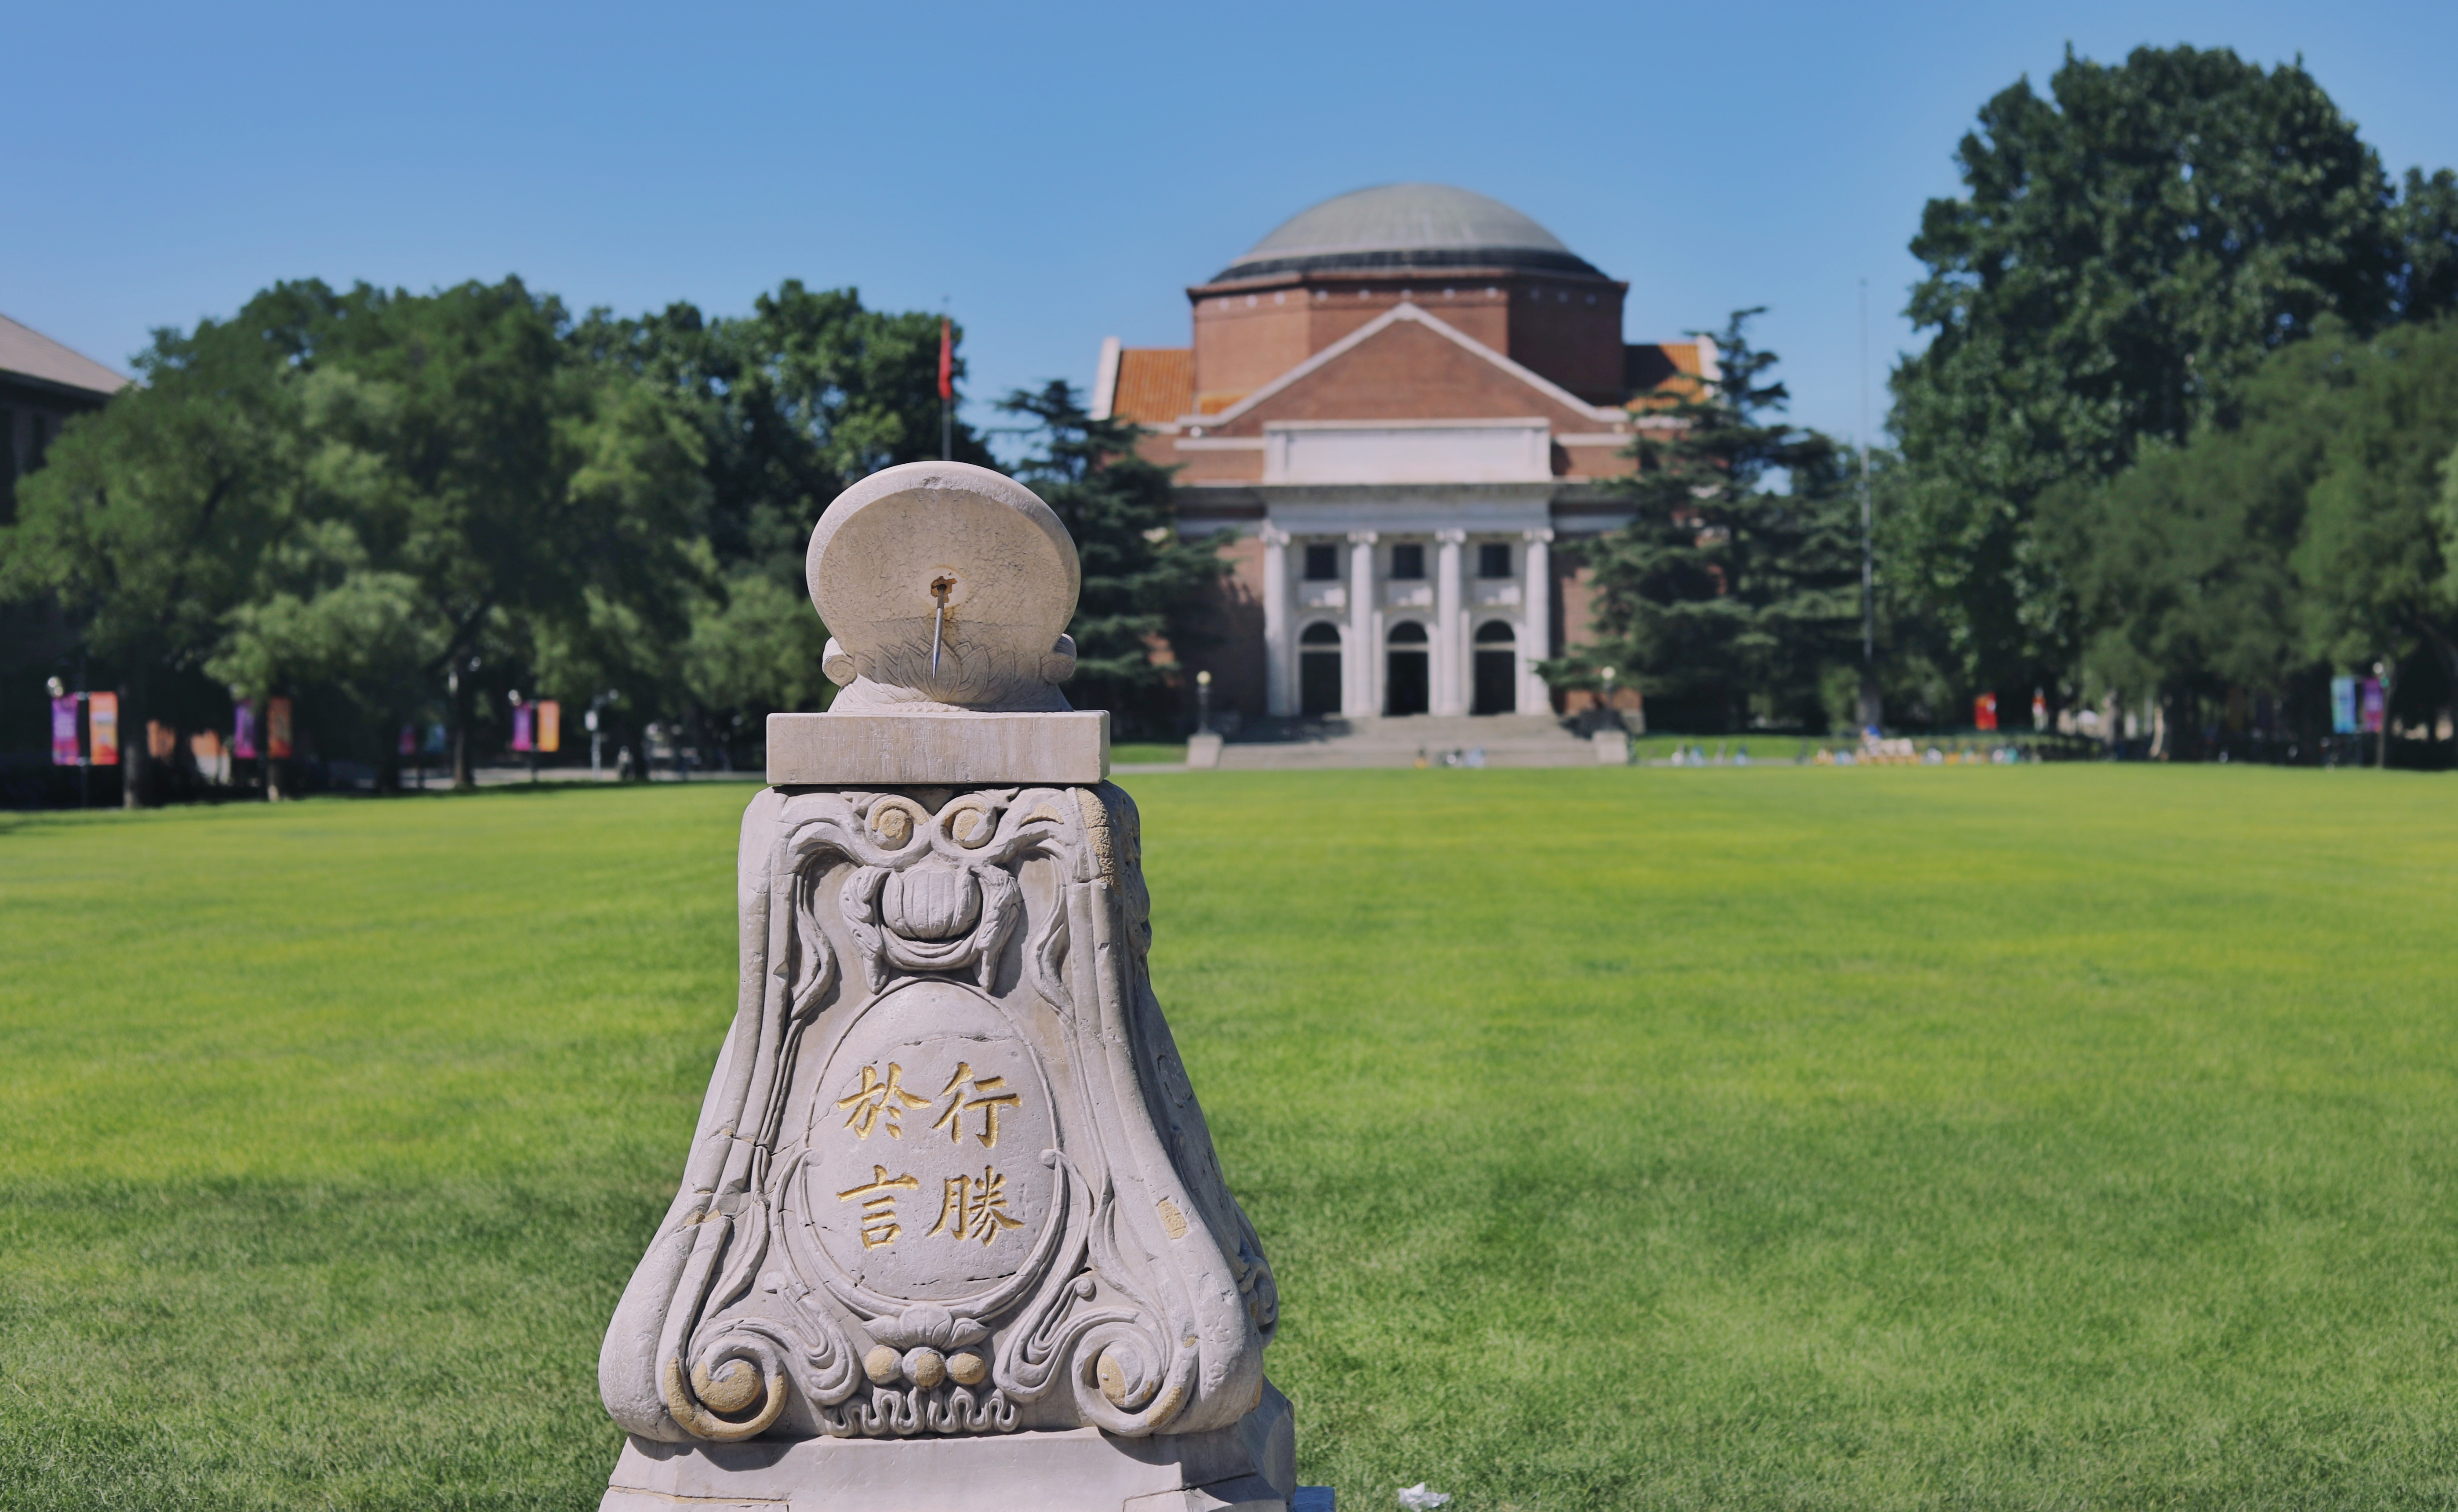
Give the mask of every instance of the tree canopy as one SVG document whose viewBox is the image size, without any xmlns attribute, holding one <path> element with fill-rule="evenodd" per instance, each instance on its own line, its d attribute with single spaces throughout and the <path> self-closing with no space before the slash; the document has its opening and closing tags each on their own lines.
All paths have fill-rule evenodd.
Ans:
<svg viewBox="0 0 2458 1512">
<path fill-rule="evenodd" d="M 1962 674 L 1980 685 L 2059 680 L 2083 637 L 2070 588 L 2049 560 L 2032 517 L 2041 492 L 2073 478 L 2113 478 L 2153 444 L 2183 445 L 2203 426 L 2230 422 L 2242 388 L 2269 352 L 2310 336 L 2331 317 L 2360 336 L 2448 308 L 2458 281 L 2458 188 L 2448 173 L 2411 173 L 2400 194 L 2355 129 L 2300 63 L 2265 69 L 2226 50 L 2140 49 L 2114 67 L 2069 55 L 2042 96 L 2021 80 L 1988 102 L 1955 155 L 1967 194 L 1928 203 L 1910 247 L 1928 271 L 1912 291 L 1908 314 L 1931 340 L 1892 377 L 1902 471 L 1892 504 L 1908 517 L 1895 532 L 1900 585 L 1940 622 Z"/>
</svg>

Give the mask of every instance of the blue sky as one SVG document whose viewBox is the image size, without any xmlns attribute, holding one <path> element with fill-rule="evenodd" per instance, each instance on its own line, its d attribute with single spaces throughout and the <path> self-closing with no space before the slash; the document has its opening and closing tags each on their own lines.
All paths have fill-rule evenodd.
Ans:
<svg viewBox="0 0 2458 1512">
<path fill-rule="evenodd" d="M 1926 197 L 1954 192 L 1950 154 L 1982 100 L 2024 73 L 2043 83 L 2066 48 L 2111 61 L 2140 43 L 2229 46 L 2266 63 L 2301 55 L 2391 167 L 2458 165 L 2458 113 L 2448 106 L 2458 6 L 2339 5 L 1762 6 L 662 7 L 229 8 L 0 4 L 8 85 L 0 93 L 0 311 L 122 368 L 152 328 L 227 312 L 271 280 L 307 276 L 420 288 L 514 272 L 576 306 L 740 308 L 784 278 L 858 287 L 874 306 L 950 309 L 968 325 L 971 404 L 1053 375 L 1087 383 L 1102 337 L 1159 346 L 1188 340 L 1184 285 L 1207 278 L 1291 213 L 1344 190 L 1406 178 L 1455 182 L 1515 204 L 1631 288 L 1628 337 L 1671 338 L 1757 303 L 1803 422 L 1850 435 L 1861 412 L 1857 282 L 1868 280 L 1873 369 L 1916 340 L 1898 313 L 1918 268 L 1904 249 Z"/>
</svg>

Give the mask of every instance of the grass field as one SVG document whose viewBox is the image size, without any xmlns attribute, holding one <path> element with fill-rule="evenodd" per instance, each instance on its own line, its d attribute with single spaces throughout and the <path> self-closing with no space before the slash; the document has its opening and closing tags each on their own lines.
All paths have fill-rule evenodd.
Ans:
<svg viewBox="0 0 2458 1512">
<path fill-rule="evenodd" d="M 1478 771 L 1168 775 L 1128 780 L 1144 809 L 1158 984 L 1233 1179 L 1276 1264 L 1285 1314 L 1271 1370 L 1300 1407 L 1302 1471 L 1360 1512 L 1421 1479 L 1458 1495 L 1451 1512 L 1620 1508 L 2448 1507 L 2458 1503 L 2457 783 L 2399 774 L 2053 766 L 2031 768 Z M 600 1330 L 670 1191 L 732 995 L 731 847 L 743 787 L 673 785 L 0 821 L 0 1506 L 19 1508 L 592 1508 L 616 1445 L 594 1394 Z"/>
</svg>

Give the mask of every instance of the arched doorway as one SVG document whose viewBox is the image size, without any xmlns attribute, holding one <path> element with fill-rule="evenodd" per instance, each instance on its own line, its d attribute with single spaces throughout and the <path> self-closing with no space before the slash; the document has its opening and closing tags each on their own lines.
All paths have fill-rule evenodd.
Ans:
<svg viewBox="0 0 2458 1512">
<path fill-rule="evenodd" d="M 1517 662 L 1514 629 L 1509 622 L 1496 619 L 1481 624 L 1474 633 L 1472 713 L 1479 715 L 1510 714 L 1517 710 Z"/>
<path fill-rule="evenodd" d="M 1305 716 L 1339 715 L 1343 706 L 1343 673 L 1340 631 L 1333 623 L 1319 621 L 1306 627 L 1300 636 L 1300 675 L 1301 714 Z"/>
<path fill-rule="evenodd" d="M 1385 714 L 1393 715 L 1422 715 L 1428 712 L 1430 684 L 1428 635 L 1423 624 L 1413 621 L 1401 621 L 1392 625 L 1386 637 Z"/>
</svg>

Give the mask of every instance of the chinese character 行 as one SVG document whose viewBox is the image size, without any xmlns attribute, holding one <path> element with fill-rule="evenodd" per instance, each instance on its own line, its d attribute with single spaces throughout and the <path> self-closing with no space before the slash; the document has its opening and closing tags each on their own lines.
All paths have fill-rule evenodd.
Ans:
<svg viewBox="0 0 2458 1512">
<path fill-rule="evenodd" d="M 946 1129 L 952 1143 L 962 1138 L 961 1114 L 978 1109 L 983 1115 L 983 1128 L 975 1137 L 984 1148 L 995 1148 L 998 1135 L 998 1115 L 1000 1108 L 1020 1106 L 1020 1097 L 1014 1093 L 997 1093 L 1005 1084 L 1005 1077 L 977 1078 L 968 1063 L 961 1062 L 940 1095 L 948 1099 L 947 1108 L 932 1126 L 933 1129 Z"/>
<path fill-rule="evenodd" d="M 1024 1227 L 1008 1212 L 1003 1176 L 987 1167 L 979 1178 L 960 1174 L 945 1179 L 942 1212 L 929 1234 L 946 1233 L 956 1242 L 974 1238 L 987 1247 L 1005 1230 Z"/>
<path fill-rule="evenodd" d="M 908 1173 L 890 1178 L 883 1166 L 874 1166 L 874 1177 L 871 1183 L 838 1193 L 841 1202 L 862 1198 L 861 1238 L 865 1248 L 873 1249 L 891 1245 L 902 1232 L 894 1209 L 897 1191 L 919 1190 L 919 1179 Z"/>
<path fill-rule="evenodd" d="M 849 1110 L 845 1125 L 865 1141 L 883 1118 L 887 1134 L 901 1140 L 900 1108 L 920 1108 L 928 1107 L 930 1100 L 911 1094 L 901 1086 L 901 1065 L 890 1062 L 886 1079 L 882 1082 L 874 1067 L 864 1067 L 857 1089 L 836 1102 L 837 1108 Z"/>
</svg>

